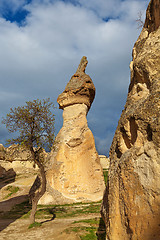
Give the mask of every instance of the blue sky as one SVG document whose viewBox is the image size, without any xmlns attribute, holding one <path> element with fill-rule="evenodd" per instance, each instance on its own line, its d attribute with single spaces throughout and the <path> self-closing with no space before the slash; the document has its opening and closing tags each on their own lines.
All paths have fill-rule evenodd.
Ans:
<svg viewBox="0 0 160 240">
<path fill-rule="evenodd" d="M 132 48 L 140 33 L 136 21 L 138 14 L 141 11 L 144 17 L 149 0 L 65 0 L 0 0 L 0 54 L 1 58 L 0 71 L 1 72 L 0 81 L 1 86 L 0 93 L 0 109 L 1 107 L 0 119 L 8 113 L 10 108 L 25 104 L 27 100 L 40 99 L 50 97 L 57 107 L 55 111 L 56 117 L 56 134 L 62 126 L 62 110 L 59 110 L 56 100 L 59 94 L 62 93 L 67 83 L 75 72 L 82 56 L 87 56 L 89 62 L 86 71 L 92 79 L 96 88 L 96 96 L 91 108 L 87 116 L 88 124 L 94 135 L 97 149 L 99 153 L 108 155 L 109 150 L 119 118 L 124 107 L 127 95 L 130 78 L 130 74 L 129 65 L 132 58 Z M 4 125 L 1 124 L 0 133 L 0 143 L 4 144 L 9 135 Z"/>
</svg>

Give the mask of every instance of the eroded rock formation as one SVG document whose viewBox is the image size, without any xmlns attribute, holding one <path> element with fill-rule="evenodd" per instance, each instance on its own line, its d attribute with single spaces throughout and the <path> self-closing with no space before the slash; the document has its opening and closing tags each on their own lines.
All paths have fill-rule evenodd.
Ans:
<svg viewBox="0 0 160 240">
<path fill-rule="evenodd" d="M 4 160 L 5 159 L 5 155 L 6 151 L 4 146 L 1 144 L 0 145 L 0 160 Z"/>
<path fill-rule="evenodd" d="M 50 197 L 48 193 L 41 199 L 41 203 L 54 202 L 62 201 L 62 197 L 66 203 L 67 199 L 72 202 L 77 201 L 96 201 L 102 199 L 104 188 L 104 182 L 102 170 L 99 157 L 95 147 L 94 137 L 88 126 L 86 117 L 89 110 L 94 99 L 95 93 L 95 87 L 90 77 L 84 72 L 88 62 L 85 56 L 83 57 L 79 66 L 76 72 L 72 77 L 62 94 L 60 94 L 57 100 L 61 109 L 63 109 L 63 126 L 58 134 L 56 138 L 56 144 L 50 155 L 50 161 L 51 165 L 49 170 L 47 172 L 47 177 L 48 183 L 47 192 L 50 192 Z"/>
<path fill-rule="evenodd" d="M 104 155 L 99 155 L 100 161 L 102 168 L 103 169 L 107 170 L 108 168 L 109 170 L 110 161 L 111 160 Z"/>
<path fill-rule="evenodd" d="M 129 91 L 126 104 L 121 116 L 112 144 L 110 151 L 110 170 L 107 189 L 104 196 L 102 210 L 102 215 L 105 220 L 106 226 L 107 240 L 156 240 L 160 239 L 160 0 L 151 0 L 146 13 L 146 20 L 142 31 L 133 49 L 133 60 L 130 65 L 131 71 L 131 82 L 129 87 Z"/>
<path fill-rule="evenodd" d="M 24 164 L 29 164 L 30 166 L 29 162 L 33 161 L 32 156 L 30 152 L 27 148 L 23 146 L 18 144 L 14 144 L 6 148 L 1 144 L 0 145 L 0 160 L 4 160 L 5 163 L 9 162 L 13 164 L 14 165 L 16 165 L 16 161 L 19 164 L 18 162 L 27 162 Z M 47 158 L 48 153 L 43 149 L 41 155 L 44 159 L 48 159 Z M 2 164 L 2 161 L 1 162 Z"/>
<path fill-rule="evenodd" d="M 27 149 L 20 145 L 16 144 L 9 146 L 11 147 L 5 148 L 1 143 L 0 146 L 0 202 L 4 202 L 4 206 L 3 207 L 3 203 L 1 205 L 1 209 L 6 209 L 4 198 L 8 195 L 8 197 L 9 198 L 21 196 L 19 199 L 20 200 L 22 196 L 23 202 L 26 198 L 27 194 L 28 194 L 31 187 L 35 180 L 36 176 L 39 172 L 39 170 L 38 166 L 36 166 L 32 160 L 31 155 Z M 13 195 L 9 196 L 9 191 L 6 189 L 11 186 L 15 187 L 14 186 L 19 188 L 18 192 Z M 46 158 L 47 153 L 43 152 L 43 153 Z"/>
</svg>

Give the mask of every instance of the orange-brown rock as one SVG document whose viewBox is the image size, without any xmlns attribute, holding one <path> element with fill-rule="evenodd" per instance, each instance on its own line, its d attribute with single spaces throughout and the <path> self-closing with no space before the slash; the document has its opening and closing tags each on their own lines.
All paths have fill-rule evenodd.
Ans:
<svg viewBox="0 0 160 240">
<path fill-rule="evenodd" d="M 85 74 L 85 70 L 87 63 L 86 57 L 83 57 L 77 71 L 70 80 L 64 92 L 60 94 L 57 101 L 63 110 L 63 126 L 57 136 L 55 146 L 51 152 L 49 161 L 51 165 L 47 173 L 47 182 L 48 180 L 47 192 L 43 198 L 39 201 L 42 203 L 66 202 L 85 201 L 97 201 L 102 199 L 104 190 L 104 180 L 99 157 L 95 147 L 94 137 L 91 131 L 88 127 L 86 116 L 94 98 L 95 88 L 91 79 L 88 75 Z"/>
<path fill-rule="evenodd" d="M 4 160 L 5 158 L 6 151 L 4 146 L 1 144 L 0 145 L 0 160 Z"/>
<path fill-rule="evenodd" d="M 129 88 L 128 98 L 117 127 L 110 151 L 110 166 L 108 184 L 103 200 L 102 211 L 102 215 L 106 224 L 106 240 L 156 240 L 160 239 L 160 0 L 151 0 L 147 10 L 145 25 L 133 49 L 133 60 L 130 65 L 131 71 L 131 82 Z"/>
<path fill-rule="evenodd" d="M 76 72 L 71 78 L 66 87 L 63 93 L 59 95 L 57 101 L 59 104 L 59 108 L 62 109 L 65 107 L 76 104 L 83 104 L 87 105 L 88 109 L 90 108 L 95 96 L 95 87 L 89 75 L 85 74 L 85 69 L 88 63 L 87 58 L 84 56 L 81 60 L 81 61 Z"/>
<path fill-rule="evenodd" d="M 5 161 L 7 165 L 7 162 L 13 162 L 13 165 L 16 165 L 16 161 L 19 164 L 18 162 L 22 162 L 33 161 L 30 151 L 25 147 L 21 145 L 17 144 L 14 144 L 8 147 L 9 148 L 4 148 L 4 147 L 1 143 L 0 145 L 0 160 L 4 160 L 4 163 Z M 43 148 L 42 155 L 44 159 L 47 159 L 47 153 L 46 153 L 44 149 Z M 29 163 L 29 162 L 27 164 L 31 165 Z"/>
</svg>

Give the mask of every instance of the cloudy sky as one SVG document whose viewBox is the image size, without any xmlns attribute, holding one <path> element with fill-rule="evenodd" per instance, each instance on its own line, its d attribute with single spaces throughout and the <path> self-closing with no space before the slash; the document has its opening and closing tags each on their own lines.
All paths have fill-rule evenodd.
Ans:
<svg viewBox="0 0 160 240">
<path fill-rule="evenodd" d="M 59 110 L 56 100 L 59 94 L 62 93 L 67 83 L 75 72 L 82 56 L 87 56 L 89 62 L 87 67 L 86 72 L 92 79 L 96 88 L 96 96 L 87 118 L 88 124 L 94 135 L 97 149 L 99 153 L 108 155 L 109 150 L 119 118 L 123 109 L 126 100 L 130 78 L 129 64 L 132 58 L 132 48 L 141 30 L 137 28 L 138 26 L 136 20 L 140 11 L 144 19 L 146 8 L 150 0 L 0 0 L 0 55 L 1 59 L 0 70 L 0 120 L 9 112 L 10 108 L 24 105 L 26 101 L 50 97 L 57 107 L 55 111 L 56 119 L 56 135 L 62 126 L 62 110 Z M 5 144 L 5 140 L 10 136 L 5 128 L 1 123 L 0 132 L 0 143 Z"/>
</svg>

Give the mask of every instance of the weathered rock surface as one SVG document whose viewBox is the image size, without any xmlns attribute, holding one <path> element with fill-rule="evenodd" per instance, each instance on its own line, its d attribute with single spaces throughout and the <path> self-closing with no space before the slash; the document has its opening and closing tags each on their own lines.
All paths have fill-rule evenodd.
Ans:
<svg viewBox="0 0 160 240">
<path fill-rule="evenodd" d="M 100 161 L 100 163 L 103 169 L 109 169 L 110 163 L 110 159 L 108 158 L 104 155 L 99 155 Z"/>
<path fill-rule="evenodd" d="M 76 72 L 71 78 L 66 87 L 63 93 L 59 95 L 57 101 L 59 104 L 59 108 L 62 109 L 65 107 L 75 104 L 85 104 L 88 108 L 89 109 L 90 108 L 95 96 L 95 87 L 89 75 L 85 74 L 85 69 L 88 63 L 86 56 L 81 59 L 81 61 Z"/>
<path fill-rule="evenodd" d="M 19 145 L 14 144 L 6 148 L 1 144 L 0 145 L 0 176 L 1 180 L 9 178 L 11 178 L 13 174 L 13 176 L 24 174 L 33 174 L 38 173 L 38 166 L 33 163 L 30 152 L 25 148 Z M 47 158 L 47 154 L 44 149 L 43 154 L 43 155 L 46 159 Z"/>
<path fill-rule="evenodd" d="M 31 163 L 32 159 L 32 156 L 30 152 L 27 148 L 23 146 L 18 144 L 14 144 L 10 146 L 7 148 L 5 148 L 1 143 L 0 145 L 0 160 L 3 160 L 7 162 L 7 161 L 10 162 L 15 162 L 18 161 L 16 162 L 23 161 L 21 162 L 30 161 Z M 47 154 L 48 156 L 47 151 L 46 153 L 44 149 L 43 150 L 41 154 L 45 160 L 46 158 L 47 160 Z M 16 163 L 12 163 L 14 164 Z"/>
<path fill-rule="evenodd" d="M 102 210 L 102 215 L 105 220 L 107 237 L 108 240 L 156 240 L 160 239 L 160 26 L 160 0 L 151 0 L 147 10 L 145 25 L 133 49 L 133 60 L 130 65 L 131 71 L 131 82 L 129 88 L 128 98 L 117 127 L 110 151 L 110 170 L 107 189 L 104 195 Z"/>
<path fill-rule="evenodd" d="M 3 209 L 8 209 L 5 203 L 4 199 L 14 198 L 13 201 L 13 206 L 14 204 L 14 199 L 16 202 L 16 196 L 17 198 L 17 204 L 21 202 L 22 201 L 26 200 L 27 196 L 29 193 L 29 191 L 35 180 L 35 179 L 39 172 L 39 170 L 38 166 L 34 165 L 33 161 L 31 161 L 31 156 L 27 150 L 23 147 L 19 145 L 14 144 L 7 148 L 4 148 L 2 144 L 0 144 L 0 203 L 1 201 L 0 211 Z M 8 188 L 9 187 L 18 187 L 18 191 L 12 195 L 8 195 L 10 192 Z M 44 152 L 45 157 L 46 155 L 45 150 Z"/>
<path fill-rule="evenodd" d="M 31 155 L 29 151 L 30 150 L 28 150 L 20 145 L 16 144 L 14 144 L 8 147 L 9 148 L 4 148 L 4 147 L 1 143 L 0 150 L 0 160 L 3 160 L 11 162 L 16 161 L 26 161 L 31 160 Z"/>
<path fill-rule="evenodd" d="M 1 143 L 0 146 L 0 160 L 4 160 L 5 158 L 5 151 L 6 153 L 5 148 Z"/>
<path fill-rule="evenodd" d="M 35 167 L 34 164 L 35 163 L 28 161 L 14 161 L 10 162 L 3 160 L 1 161 L 0 162 L 0 166 L 4 168 L 8 171 L 9 169 L 13 169 L 16 173 L 17 174 L 21 174 L 26 173 L 33 172 L 33 169 L 36 169 L 38 172 L 38 168 L 37 164 Z"/>
<path fill-rule="evenodd" d="M 83 57 L 77 71 L 73 76 L 67 85 L 64 92 L 58 96 L 59 107 L 63 109 L 63 126 L 56 138 L 56 146 L 51 152 L 49 161 L 51 164 L 50 168 L 47 172 L 47 177 L 48 183 L 47 192 L 44 197 L 40 200 L 41 203 L 54 202 L 61 202 L 90 201 L 96 201 L 102 199 L 104 188 L 104 180 L 99 157 L 95 147 L 94 137 L 91 131 L 88 127 L 86 116 L 94 98 L 95 92 L 95 88 L 91 79 L 88 75 L 85 74 L 85 70 L 87 63 L 86 57 Z"/>
</svg>

